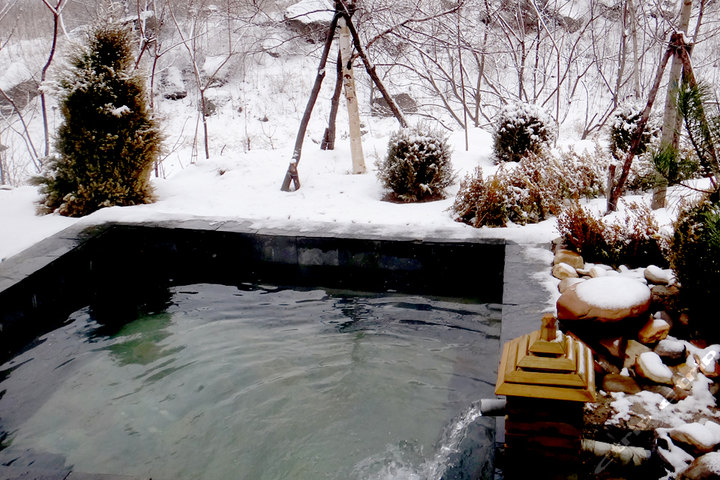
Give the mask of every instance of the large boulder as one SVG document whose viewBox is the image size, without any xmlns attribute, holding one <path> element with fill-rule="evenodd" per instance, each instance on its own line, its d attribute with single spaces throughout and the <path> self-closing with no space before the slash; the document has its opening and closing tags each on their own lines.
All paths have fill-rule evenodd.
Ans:
<svg viewBox="0 0 720 480">
<path fill-rule="evenodd" d="M 602 322 L 617 322 L 626 318 L 635 318 L 647 313 L 651 302 L 651 293 L 649 288 L 641 282 L 634 279 L 621 276 L 602 276 L 604 277 L 592 278 L 570 287 L 557 299 L 557 318 L 561 320 L 581 320 L 590 319 Z"/>
</svg>

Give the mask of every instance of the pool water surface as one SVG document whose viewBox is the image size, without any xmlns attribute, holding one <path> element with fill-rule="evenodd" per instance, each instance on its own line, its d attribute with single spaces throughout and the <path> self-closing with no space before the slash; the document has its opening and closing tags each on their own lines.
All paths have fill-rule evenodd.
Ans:
<svg viewBox="0 0 720 480">
<path fill-rule="evenodd" d="M 501 316 L 500 306 L 453 299 L 246 284 L 238 286 L 196 284 L 169 288 L 159 307 L 123 325 L 104 325 L 90 306 L 73 313 L 64 326 L 50 333 L 0 368 L 0 427 L 4 433 L 0 463 L 59 467 L 80 472 L 131 475 L 162 480 L 181 479 L 294 479 L 415 479 L 491 477 L 495 419 L 482 418 L 473 404 L 481 398 L 494 396 Z"/>
</svg>

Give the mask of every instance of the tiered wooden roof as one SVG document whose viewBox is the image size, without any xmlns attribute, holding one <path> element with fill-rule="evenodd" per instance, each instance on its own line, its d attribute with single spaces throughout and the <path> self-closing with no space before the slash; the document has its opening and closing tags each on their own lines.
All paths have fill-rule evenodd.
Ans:
<svg viewBox="0 0 720 480">
<path fill-rule="evenodd" d="M 587 402 L 594 402 L 596 398 L 594 372 L 594 363 L 591 350 L 582 342 L 556 331 L 556 318 L 549 314 L 542 318 L 542 329 L 509 341 L 504 345 L 499 367 L 495 393 L 501 395 Z"/>
</svg>

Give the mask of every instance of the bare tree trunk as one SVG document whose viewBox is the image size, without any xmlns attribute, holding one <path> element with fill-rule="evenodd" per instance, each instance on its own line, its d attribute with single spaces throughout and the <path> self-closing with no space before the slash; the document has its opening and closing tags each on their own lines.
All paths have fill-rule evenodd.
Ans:
<svg viewBox="0 0 720 480">
<path fill-rule="evenodd" d="M 29 131 L 28 124 L 25 120 L 23 113 L 11 97 L 0 87 L 0 96 L 4 98 L 13 108 L 17 115 L 23 127 L 23 134 L 21 135 L 29 153 L 34 166 L 38 174 L 43 169 L 36 149 Z"/>
<path fill-rule="evenodd" d="M 343 80 L 342 67 L 342 58 L 341 53 L 338 49 L 338 56 L 336 64 L 336 82 L 332 98 L 331 99 L 331 107 L 329 115 L 328 124 L 321 145 L 321 150 L 334 150 L 336 134 L 336 121 L 339 108 L 340 97 L 342 93 Z"/>
<path fill-rule="evenodd" d="M 300 188 L 300 182 L 297 167 L 300 160 L 306 130 L 325 75 L 325 68 L 330 49 L 340 14 L 336 12 L 329 27 L 320 61 L 318 67 L 314 84 L 303 115 L 298 131 L 291 161 L 281 187 L 281 191 L 290 191 L 290 185 L 293 184 L 296 190 Z"/>
<path fill-rule="evenodd" d="M 348 112 L 350 139 L 351 144 L 352 172 L 355 174 L 361 174 L 366 172 L 362 147 L 360 123 L 359 108 L 355 85 L 354 75 L 352 67 L 352 48 L 349 28 L 348 28 L 346 19 L 343 15 L 338 21 L 339 33 L 339 39 L 342 62 L 344 88 Z"/>
<path fill-rule="evenodd" d="M 461 40 L 461 12 L 460 5 L 459 3 L 457 15 L 457 38 L 458 58 L 460 74 L 460 84 L 462 96 L 463 112 L 463 125 L 465 141 L 465 150 L 469 151 L 468 124 L 468 108 L 466 98 L 464 75 L 464 71 L 462 51 Z"/>
<path fill-rule="evenodd" d="M 205 76 L 204 82 L 200 69 L 198 58 L 198 48 L 197 43 L 198 37 L 195 33 L 195 29 L 198 24 L 193 23 L 191 27 L 191 32 L 187 35 L 184 34 L 180 25 L 172 9 L 170 7 L 169 12 L 178 33 L 180 37 L 181 43 L 185 48 L 190 59 L 194 77 L 200 100 L 200 112 L 203 129 L 205 158 L 210 159 L 209 144 L 209 134 L 206 116 L 207 112 L 207 107 L 206 92 L 220 71 L 230 60 L 236 53 L 231 45 L 223 61 L 221 61 L 211 74 Z"/>
<path fill-rule="evenodd" d="M 635 100 L 641 98 L 640 75 L 639 67 L 640 63 L 639 56 L 638 35 L 637 30 L 637 17 L 635 5 L 632 0 L 627 0 L 627 7 L 630 13 L 631 31 L 633 46 L 633 67 L 632 74 Z"/>
<path fill-rule="evenodd" d="M 41 71 L 41 84 L 46 81 L 47 72 L 53 60 L 57 45 L 58 29 L 60 20 L 60 16 L 66 4 L 65 0 L 58 0 L 55 6 L 50 5 L 49 0 L 43 0 L 43 2 L 53 15 L 53 31 L 51 47 L 47 60 Z M 44 89 L 40 88 L 41 109 L 42 113 L 44 134 L 44 156 L 48 157 L 50 149 L 50 139 L 46 100 Z"/>
<path fill-rule="evenodd" d="M 627 27 L 630 7 L 626 1 L 623 9 L 622 22 L 621 26 L 622 30 L 619 49 L 618 60 L 618 69 L 613 100 L 614 107 L 617 108 L 620 102 L 622 85 L 623 85 L 623 78 L 625 71 L 627 56 L 627 36 L 628 38 Z"/>
<path fill-rule="evenodd" d="M 5 156 L 4 152 L 8 147 L 4 146 L 0 141 L 0 185 L 6 185 L 6 171 Z"/>
<path fill-rule="evenodd" d="M 679 143 L 677 98 L 677 93 L 683 68 L 681 59 L 677 51 L 674 52 L 671 66 L 667 92 L 665 102 L 660 149 L 668 147 L 677 148 Z M 652 210 L 666 207 L 666 199 L 668 183 L 666 179 L 660 179 L 659 184 L 653 190 L 653 195 L 651 205 Z M 679 33 L 687 33 L 689 25 L 690 17 L 692 6 L 692 0 L 684 0 L 681 12 L 681 16 L 679 28 Z"/>
</svg>

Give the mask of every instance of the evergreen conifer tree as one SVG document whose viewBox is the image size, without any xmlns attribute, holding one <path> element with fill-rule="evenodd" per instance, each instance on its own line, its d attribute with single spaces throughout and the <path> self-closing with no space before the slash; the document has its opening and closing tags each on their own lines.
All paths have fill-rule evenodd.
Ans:
<svg viewBox="0 0 720 480">
<path fill-rule="evenodd" d="M 94 28 L 90 35 L 88 44 L 75 53 L 70 62 L 71 67 L 60 83 L 62 93 L 61 110 L 64 121 L 57 133 L 56 144 L 57 156 L 51 158 L 43 175 L 36 179 L 44 196 L 40 208 L 41 212 L 47 213 L 56 211 L 66 216 L 83 216 L 106 206 L 143 204 L 152 201 L 152 190 L 149 179 L 152 167 L 159 154 L 161 139 L 158 128 L 147 107 L 143 77 L 133 71 L 132 45 L 130 32 L 123 27 L 112 24 L 103 24 Z"/>
</svg>

